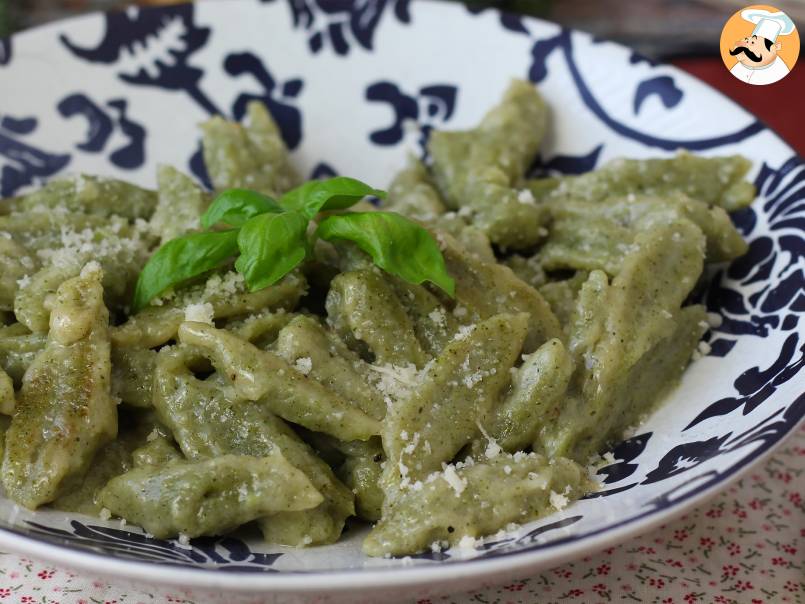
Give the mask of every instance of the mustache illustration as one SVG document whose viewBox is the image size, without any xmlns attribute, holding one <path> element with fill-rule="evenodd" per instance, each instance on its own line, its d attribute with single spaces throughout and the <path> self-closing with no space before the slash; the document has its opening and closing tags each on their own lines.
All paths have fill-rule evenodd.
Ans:
<svg viewBox="0 0 805 604">
<path fill-rule="evenodd" d="M 754 53 L 745 46 L 739 46 L 729 52 L 730 56 L 735 56 L 743 52 L 751 61 L 755 62 L 759 62 L 763 59 L 761 56 Z"/>
</svg>

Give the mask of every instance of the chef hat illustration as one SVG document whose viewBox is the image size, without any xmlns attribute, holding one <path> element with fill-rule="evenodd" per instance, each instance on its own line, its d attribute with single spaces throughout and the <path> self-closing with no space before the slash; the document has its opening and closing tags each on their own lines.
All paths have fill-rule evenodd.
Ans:
<svg viewBox="0 0 805 604">
<path fill-rule="evenodd" d="M 779 35 L 789 35 L 794 29 L 794 23 L 786 14 L 780 11 L 776 12 L 760 9 L 746 9 L 741 12 L 741 17 L 745 20 L 755 24 L 752 34 L 762 37 L 774 42 Z"/>
</svg>

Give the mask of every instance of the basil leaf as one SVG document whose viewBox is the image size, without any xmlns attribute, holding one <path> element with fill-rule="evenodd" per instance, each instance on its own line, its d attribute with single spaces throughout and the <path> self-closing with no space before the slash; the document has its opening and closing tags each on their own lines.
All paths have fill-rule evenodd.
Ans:
<svg viewBox="0 0 805 604">
<path fill-rule="evenodd" d="M 134 313 L 143 308 L 154 298 L 169 288 L 208 271 L 218 266 L 237 253 L 237 230 L 195 233 L 171 240 L 157 250 L 148 261 L 140 273 L 136 286 L 132 305 Z"/>
<path fill-rule="evenodd" d="M 294 211 L 280 213 L 269 213 L 256 216 L 245 223 L 241 229 L 237 241 L 241 254 L 234 267 L 242 274 L 250 291 L 255 291 L 271 285 L 279 280 L 304 260 L 307 252 L 306 230 L 309 220 L 303 215 Z"/>
<path fill-rule="evenodd" d="M 447 272 L 444 259 L 435 240 L 428 231 L 416 223 L 398 214 L 390 212 L 355 212 L 327 217 L 319 224 L 316 234 L 326 240 L 342 239 L 354 242 L 373 258 L 374 263 L 383 269 L 411 283 L 418 284 L 428 280 L 436 285 L 452 297 L 455 295 L 455 282 Z"/>
<path fill-rule="evenodd" d="M 386 192 L 375 189 L 360 181 L 349 177 L 335 177 L 327 180 L 310 181 L 288 192 L 281 197 L 279 202 L 283 207 L 300 212 L 309 219 L 313 219 L 318 212 L 325 210 L 347 209 L 368 195 L 386 198 Z"/>
<path fill-rule="evenodd" d="M 204 229 L 208 229 L 220 222 L 237 227 L 241 226 L 252 217 L 269 212 L 279 212 L 283 211 L 282 207 L 272 198 L 252 190 L 240 189 L 230 189 L 219 194 L 200 219 Z"/>
</svg>

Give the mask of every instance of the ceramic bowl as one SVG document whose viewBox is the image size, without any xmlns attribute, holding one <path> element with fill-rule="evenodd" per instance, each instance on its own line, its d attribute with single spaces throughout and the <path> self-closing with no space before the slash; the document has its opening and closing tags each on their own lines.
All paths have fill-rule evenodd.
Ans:
<svg viewBox="0 0 805 604">
<path fill-rule="evenodd" d="M 239 119 L 248 100 L 263 100 L 278 121 L 296 163 L 305 175 L 349 174 L 383 187 L 410 152 L 420 155 L 429 129 L 470 127 L 498 100 L 511 77 L 528 78 L 537 84 L 552 108 L 550 132 L 534 171 L 580 174 L 617 157 L 666 157 L 683 148 L 704 155 L 743 154 L 752 160 L 758 199 L 732 218 L 751 245 L 748 255 L 714 273 L 704 300 L 720 323 L 706 334 L 709 352 L 694 362 L 669 400 L 613 450 L 615 462 L 601 470 L 603 491 L 484 545 L 470 559 L 452 550 L 404 559 L 369 560 L 359 552 L 364 529 L 353 525 L 337 545 L 300 550 L 273 547 L 247 536 L 195 539 L 188 546 L 147 537 L 141 530 L 94 518 L 49 511 L 27 512 L 0 497 L 0 549 L 24 552 L 67 566 L 152 586 L 191 587 L 196 595 L 229 601 L 351 601 L 426 596 L 450 589 L 467 589 L 545 567 L 610 546 L 671 519 L 720 489 L 782 441 L 805 415 L 803 388 L 805 285 L 805 169 L 793 150 L 754 117 L 697 80 L 672 67 L 654 63 L 624 47 L 543 21 L 425 0 L 367 0 L 335 3 L 323 0 L 229 0 L 94 15 L 55 23 L 0 42 L 0 192 L 4 197 L 66 172 L 90 172 L 154 186 L 156 165 L 169 162 L 205 181 L 197 124 L 216 112 Z"/>
</svg>

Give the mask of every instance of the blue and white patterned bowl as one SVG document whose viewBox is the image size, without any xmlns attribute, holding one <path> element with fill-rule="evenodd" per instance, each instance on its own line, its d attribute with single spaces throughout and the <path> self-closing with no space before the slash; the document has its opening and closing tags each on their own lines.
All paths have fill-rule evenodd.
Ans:
<svg viewBox="0 0 805 604">
<path fill-rule="evenodd" d="M 749 254 L 715 274 L 705 301 L 724 320 L 706 336 L 711 352 L 691 365 L 673 397 L 613 453 L 617 462 L 601 470 L 606 479 L 605 490 L 484 546 L 471 561 L 451 551 L 401 560 L 368 560 L 359 553 L 363 530 L 353 526 L 339 545 L 304 550 L 283 549 L 236 537 L 197 539 L 188 547 L 147 537 L 140 530 L 97 519 L 48 511 L 29 513 L 0 498 L 0 548 L 24 552 L 78 568 L 146 583 L 190 586 L 231 603 L 240 597 L 360 600 L 384 594 L 412 596 L 460 586 L 466 588 L 549 565 L 611 545 L 670 519 L 718 490 L 781 442 L 804 416 L 805 328 L 799 323 L 805 310 L 805 166 L 791 149 L 753 117 L 700 82 L 671 67 L 653 63 L 620 46 L 538 20 L 468 10 L 457 4 L 404 0 L 230 0 L 85 17 L 51 25 L 0 42 L 0 192 L 4 197 L 66 171 L 98 173 L 154 185 L 156 164 L 172 163 L 205 180 L 196 125 L 214 112 L 239 118 L 248 100 L 262 99 L 278 120 L 297 165 L 308 175 L 346 173 L 383 186 L 410 151 L 421 153 L 429 128 L 468 128 L 497 100 L 512 76 L 536 81 L 554 111 L 550 133 L 537 169 L 573 173 L 587 171 L 615 157 L 666 157 L 682 147 L 706 155 L 741 153 L 752 159 L 759 199 L 733 218 L 751 245 Z"/>
</svg>

